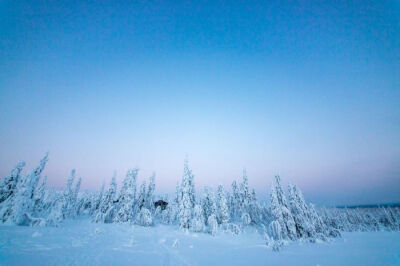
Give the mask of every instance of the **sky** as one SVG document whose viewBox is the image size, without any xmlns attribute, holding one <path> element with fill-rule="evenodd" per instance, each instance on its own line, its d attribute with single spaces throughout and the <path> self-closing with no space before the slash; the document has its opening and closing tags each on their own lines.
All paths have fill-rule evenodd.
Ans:
<svg viewBox="0 0 400 266">
<path fill-rule="evenodd" d="M 109 182 L 115 170 L 120 182 L 129 168 L 140 167 L 139 179 L 143 180 L 155 172 L 157 193 L 171 193 L 183 173 L 183 160 L 187 156 L 195 177 L 196 189 L 201 192 L 203 186 L 223 185 L 228 189 L 233 180 L 241 178 L 243 168 L 247 169 L 250 186 L 255 188 L 260 200 L 267 199 L 274 175 L 280 174 L 285 183 L 295 183 L 303 189 L 306 199 L 321 205 L 359 204 L 400 202 L 400 1 L 93 1 L 10 1 L 0 0 L 0 176 L 6 176 L 18 161 L 27 161 L 26 172 L 36 166 L 43 155 L 49 150 L 50 159 L 45 171 L 49 186 L 63 188 L 71 169 L 76 169 L 78 176 L 82 176 L 82 188 L 94 190 Z"/>
</svg>

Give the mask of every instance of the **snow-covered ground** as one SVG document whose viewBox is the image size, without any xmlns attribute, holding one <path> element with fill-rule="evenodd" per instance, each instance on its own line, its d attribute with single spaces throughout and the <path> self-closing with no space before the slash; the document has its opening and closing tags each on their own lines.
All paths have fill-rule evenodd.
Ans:
<svg viewBox="0 0 400 266">
<path fill-rule="evenodd" d="M 234 236 L 219 232 L 215 237 L 202 233 L 185 233 L 172 226 L 158 225 L 154 227 L 147 227 L 113 224 L 93 224 L 86 218 L 72 221 L 66 221 L 58 227 L 44 227 L 0 226 L 0 265 L 136 265 L 400 265 L 400 232 L 366 232 L 344 233 L 342 237 L 329 242 L 313 244 L 309 243 L 293 243 L 286 246 L 279 253 L 267 248 L 261 235 L 249 228 L 239 236 Z"/>
</svg>

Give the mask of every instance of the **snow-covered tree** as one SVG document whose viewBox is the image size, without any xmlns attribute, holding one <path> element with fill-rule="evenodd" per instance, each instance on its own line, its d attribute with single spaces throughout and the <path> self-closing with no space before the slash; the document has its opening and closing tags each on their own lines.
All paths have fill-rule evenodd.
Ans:
<svg viewBox="0 0 400 266">
<path fill-rule="evenodd" d="M 278 221 L 280 224 L 282 232 L 282 236 L 285 240 L 285 238 L 289 238 L 290 240 L 294 240 L 297 238 L 297 234 L 294 220 L 292 215 L 288 207 L 287 203 L 282 187 L 280 183 L 280 177 L 275 175 L 276 185 L 272 187 L 271 192 L 271 203 L 270 207 L 271 209 L 271 213 L 273 216 L 274 220 Z"/>
<path fill-rule="evenodd" d="M 314 226 L 310 216 L 310 212 L 301 192 L 297 187 L 298 186 L 293 186 L 289 185 L 288 189 L 290 210 L 293 216 L 295 222 L 296 228 L 297 233 L 299 238 L 315 238 L 316 234 Z"/>
<path fill-rule="evenodd" d="M 147 208 L 143 207 L 142 207 L 137 215 L 135 223 L 142 226 L 151 226 L 153 222 L 152 216 L 150 211 Z"/>
<path fill-rule="evenodd" d="M 238 218 L 240 211 L 240 196 L 238 186 L 236 181 L 233 181 L 232 184 L 232 194 L 230 198 L 230 200 L 231 216 L 234 220 Z"/>
<path fill-rule="evenodd" d="M 226 196 L 222 185 L 220 185 L 218 186 L 217 195 L 217 199 L 218 217 L 217 215 L 218 221 L 222 224 L 226 224 L 230 222 L 230 218 L 229 211 L 228 209 Z"/>
<path fill-rule="evenodd" d="M 34 201 L 34 212 L 36 213 L 40 213 L 44 211 L 45 207 L 46 207 L 44 202 L 45 192 L 45 187 L 47 179 L 47 176 L 45 176 L 42 180 L 41 184 L 37 187 L 35 188 L 34 193 L 33 199 Z"/>
<path fill-rule="evenodd" d="M 0 180 L 0 204 L 6 200 L 10 197 L 14 196 L 16 192 L 17 185 L 20 179 L 22 170 L 25 165 L 25 162 L 19 162 L 13 169 L 10 174 L 3 179 Z"/>
<path fill-rule="evenodd" d="M 86 190 L 84 191 L 83 191 L 77 199 L 76 208 L 76 213 L 77 215 L 84 214 L 89 214 L 91 209 L 92 199 L 92 193 L 91 193 Z"/>
<path fill-rule="evenodd" d="M 95 214 L 93 221 L 96 222 L 110 223 L 113 221 L 114 215 L 114 201 L 116 193 L 116 176 L 115 173 L 111 181 L 110 186 L 108 190 L 105 194 L 98 210 Z"/>
<path fill-rule="evenodd" d="M 283 244 L 282 240 L 284 237 L 282 236 L 282 232 L 285 230 L 282 230 L 280 222 L 279 222 L 276 220 L 275 220 L 271 222 L 269 226 L 269 229 L 274 240 L 272 244 L 273 250 L 275 251 L 279 251 L 281 248 Z"/>
<path fill-rule="evenodd" d="M 56 198 L 51 206 L 49 215 L 48 215 L 46 220 L 46 224 L 50 226 L 57 226 L 64 218 L 63 209 L 64 211 L 64 201 L 62 197 L 57 197 L 59 198 Z"/>
<path fill-rule="evenodd" d="M 136 180 L 138 172 L 138 169 L 133 169 L 128 171 L 124 180 L 123 179 L 123 184 L 120 191 L 119 205 L 119 209 L 114 219 L 115 222 L 133 222 L 133 218 L 137 215 L 134 212 L 135 201 L 136 187 Z"/>
<path fill-rule="evenodd" d="M 74 187 L 73 184 L 75 180 L 75 173 L 76 173 L 75 169 L 73 169 L 68 179 L 67 178 L 67 183 L 66 188 L 64 191 L 63 197 L 64 201 L 62 209 L 63 209 L 63 217 L 66 218 L 73 218 L 76 216 L 77 212 L 76 206 L 78 194 L 80 189 L 81 179 L 82 178 L 79 178 Z"/>
<path fill-rule="evenodd" d="M 78 197 L 78 196 L 80 189 L 82 178 L 80 177 L 76 183 L 75 186 L 73 193 L 73 197 L 74 205 L 76 205 Z M 75 206 L 74 206 L 75 208 L 77 207 Z"/>
<path fill-rule="evenodd" d="M 217 216 L 217 207 L 215 197 L 213 192 L 211 188 L 207 187 L 205 187 L 204 190 L 204 196 L 202 200 L 202 205 L 203 211 L 207 225 L 208 223 L 208 218 L 212 215 Z"/>
<path fill-rule="evenodd" d="M 146 195 L 146 182 L 147 181 L 143 180 L 139 190 L 137 201 L 137 203 L 135 207 L 136 208 L 135 213 L 139 213 L 141 208 L 145 207 Z"/>
<path fill-rule="evenodd" d="M 201 232 L 203 231 L 205 226 L 203 210 L 201 206 L 202 205 L 196 204 L 198 205 L 195 205 L 193 213 L 193 218 L 191 222 L 191 227 L 193 231 L 197 232 Z"/>
<path fill-rule="evenodd" d="M 99 209 L 103 199 L 105 187 L 105 185 L 104 180 L 101 187 L 101 188 L 99 192 L 93 195 L 92 200 L 91 208 L 90 213 L 92 215 L 94 215 Z"/>
<path fill-rule="evenodd" d="M 21 179 L 21 172 L 24 166 L 25 166 L 25 162 L 19 162 L 14 168 L 9 175 L 4 178 L 5 179 L 0 180 L 0 222 L 6 222 L 12 215 L 14 199 L 17 193 L 17 186 Z"/>
<path fill-rule="evenodd" d="M 194 190 L 193 186 L 194 182 L 193 179 L 194 179 L 193 175 L 188 165 L 187 159 L 185 160 L 184 167 L 184 171 L 182 179 L 181 190 L 181 198 L 179 204 L 179 224 L 180 228 L 185 229 L 189 229 L 190 225 L 190 222 L 192 218 L 192 212 L 194 205 L 194 194 L 193 196 Z"/>
<path fill-rule="evenodd" d="M 246 212 L 243 212 L 241 218 L 242 223 L 245 227 L 246 226 L 251 224 L 251 219 L 250 215 Z"/>
<path fill-rule="evenodd" d="M 252 189 L 252 191 L 250 199 L 250 203 L 248 211 L 252 221 L 255 223 L 259 223 L 259 222 L 261 218 L 260 207 L 258 202 L 257 199 L 256 193 L 254 189 Z"/>
<path fill-rule="evenodd" d="M 240 206 L 242 214 L 244 213 L 248 213 L 251 199 L 251 197 L 249 189 L 247 173 L 246 169 L 244 169 L 243 172 L 242 182 L 239 187 Z"/>
<path fill-rule="evenodd" d="M 147 191 L 145 198 L 145 204 L 144 204 L 146 208 L 152 212 L 153 210 L 154 212 L 154 200 L 155 182 L 155 173 L 153 173 L 149 180 L 149 183 Z"/>
<path fill-rule="evenodd" d="M 21 178 L 17 185 L 17 192 L 13 202 L 13 207 L 12 211 L 13 215 L 13 221 L 18 225 L 30 225 L 36 222 L 32 216 L 32 212 L 34 207 L 34 192 L 46 164 L 48 160 L 48 154 L 47 152 L 40 162 L 39 166 L 32 171 L 26 176 Z"/>
<path fill-rule="evenodd" d="M 325 224 L 322 219 L 317 212 L 314 205 L 312 204 L 310 204 L 310 216 L 312 223 L 313 221 L 313 226 L 316 232 L 321 235 L 325 236 L 328 235 L 327 229 Z"/>
<path fill-rule="evenodd" d="M 175 203 L 178 207 L 180 202 L 181 196 L 181 189 L 179 181 L 177 181 L 175 194 L 174 203 L 174 205 Z"/>
<path fill-rule="evenodd" d="M 195 189 L 194 176 L 190 168 L 189 167 L 188 161 L 186 158 L 184 165 L 184 176 L 185 174 L 188 178 L 189 186 L 189 193 L 191 204 L 191 206 L 194 206 L 196 204 Z"/>
<path fill-rule="evenodd" d="M 208 228 L 209 233 L 214 236 L 214 234 L 215 236 L 218 230 L 218 222 L 215 214 L 211 214 L 213 215 L 209 216 L 207 220 Z"/>
</svg>

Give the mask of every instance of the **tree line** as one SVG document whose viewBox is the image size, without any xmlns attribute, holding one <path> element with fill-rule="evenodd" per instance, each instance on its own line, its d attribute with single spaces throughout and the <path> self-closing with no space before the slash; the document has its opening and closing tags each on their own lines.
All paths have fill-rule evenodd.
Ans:
<svg viewBox="0 0 400 266">
<path fill-rule="evenodd" d="M 37 167 L 25 175 L 21 174 L 26 163 L 21 162 L 16 165 L 10 174 L 0 180 L 0 223 L 30 226 L 56 226 L 66 219 L 72 219 L 81 215 L 90 216 L 93 223 L 125 223 L 148 226 L 160 223 L 178 226 L 181 230 L 208 233 L 212 235 L 222 232 L 236 235 L 251 227 L 256 228 L 264 237 L 267 245 L 275 250 L 292 241 L 306 241 L 310 242 L 323 241 L 340 236 L 342 231 L 372 231 L 387 230 L 396 231 L 400 230 L 400 209 L 396 207 L 342 209 L 334 208 L 317 208 L 312 204 L 307 203 L 300 189 L 295 185 L 289 185 L 286 194 L 282 186 L 280 177 L 275 175 L 275 181 L 271 188 L 268 202 L 258 201 L 255 189 L 250 189 L 245 169 L 240 181 L 234 181 L 229 192 L 220 184 L 215 191 L 209 187 L 205 187 L 202 193 L 196 192 L 193 173 L 186 159 L 184 163 L 182 179 L 177 183 L 175 195 L 169 201 L 168 196 L 158 197 L 169 203 L 165 208 L 155 206 L 155 173 L 137 189 L 138 168 L 128 170 L 119 189 L 117 188 L 116 175 L 114 174 L 108 187 L 103 184 L 100 190 L 96 192 L 80 191 L 81 178 L 77 178 L 73 169 L 67 179 L 65 190 L 61 191 L 46 187 L 47 176 L 41 177 L 48 160 L 47 153 Z"/>
</svg>

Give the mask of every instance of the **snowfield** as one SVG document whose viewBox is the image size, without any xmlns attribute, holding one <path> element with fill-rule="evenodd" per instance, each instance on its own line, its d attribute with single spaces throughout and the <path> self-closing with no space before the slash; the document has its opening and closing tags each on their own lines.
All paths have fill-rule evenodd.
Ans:
<svg viewBox="0 0 400 266">
<path fill-rule="evenodd" d="M 144 227 L 135 225 L 92 223 L 89 218 L 80 218 L 75 220 L 67 220 L 58 227 L 0 226 L 0 265 L 7 265 L 182 265 L 400 265 L 400 232 L 361 232 L 343 233 L 342 238 L 337 238 L 331 241 L 318 243 L 309 243 L 295 242 L 287 245 L 279 252 L 275 252 L 266 246 L 262 236 L 252 227 L 247 227 L 241 235 L 233 236 L 219 231 L 215 237 L 204 233 L 183 232 L 176 226 L 158 225 L 151 227 Z"/>
</svg>

